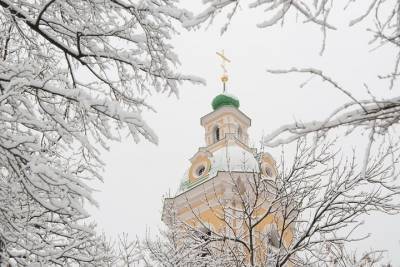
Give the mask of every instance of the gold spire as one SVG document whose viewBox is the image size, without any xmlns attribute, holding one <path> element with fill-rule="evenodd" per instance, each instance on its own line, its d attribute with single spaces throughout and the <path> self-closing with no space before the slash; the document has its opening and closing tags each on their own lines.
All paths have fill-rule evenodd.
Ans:
<svg viewBox="0 0 400 267">
<path fill-rule="evenodd" d="M 226 68 L 226 63 L 230 63 L 231 61 L 225 56 L 224 51 L 223 49 L 221 52 L 216 52 L 217 55 L 221 58 L 222 62 L 221 66 L 223 70 L 223 73 L 221 77 L 221 80 L 223 84 L 223 92 L 225 92 L 226 86 L 226 84 L 228 80 L 228 76 Z"/>
</svg>

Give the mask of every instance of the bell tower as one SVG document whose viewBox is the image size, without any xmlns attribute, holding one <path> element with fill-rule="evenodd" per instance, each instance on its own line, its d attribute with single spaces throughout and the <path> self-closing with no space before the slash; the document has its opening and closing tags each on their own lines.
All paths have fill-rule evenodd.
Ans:
<svg viewBox="0 0 400 267">
<path fill-rule="evenodd" d="M 226 93 L 226 85 L 228 77 L 224 63 L 229 61 L 223 53 L 218 53 L 222 60 L 223 74 L 221 78 L 223 85 L 223 92 L 215 97 L 211 103 L 212 111 L 200 118 L 200 123 L 204 129 L 205 147 L 199 147 L 192 157 L 175 195 L 165 198 L 162 219 L 169 227 L 174 227 L 174 222 L 178 221 L 210 236 L 226 238 L 223 243 L 214 243 L 223 249 L 227 246 L 244 256 L 243 260 L 247 261 L 251 258 L 253 262 L 264 263 L 278 244 L 277 240 L 283 240 L 283 246 L 288 246 L 293 240 L 294 227 L 290 226 L 279 237 L 278 230 L 283 228 L 279 204 L 271 204 L 276 188 L 275 180 L 278 174 L 275 161 L 268 152 L 258 152 L 257 149 L 249 146 L 249 139 L 248 130 L 251 125 L 251 119 L 239 110 L 240 102 L 235 96 Z M 250 254 L 248 247 L 258 247 Z M 257 225 L 249 224 L 248 220 L 257 221 Z M 248 207 L 252 207 L 252 211 L 248 212 Z M 248 238 L 249 234 L 253 238 Z"/>
<path fill-rule="evenodd" d="M 214 111 L 202 117 L 200 121 L 205 130 L 205 142 L 208 147 L 228 137 L 235 138 L 240 142 L 247 146 L 248 146 L 248 129 L 251 125 L 251 119 L 238 109 L 240 105 L 239 100 L 235 97 L 226 93 L 222 93 L 215 97 L 212 102 L 212 106 Z"/>
</svg>

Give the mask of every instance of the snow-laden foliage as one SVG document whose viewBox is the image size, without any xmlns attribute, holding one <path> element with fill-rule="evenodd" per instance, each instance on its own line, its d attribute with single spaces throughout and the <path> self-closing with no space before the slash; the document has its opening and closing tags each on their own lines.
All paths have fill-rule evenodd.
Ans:
<svg viewBox="0 0 400 267">
<path fill-rule="evenodd" d="M 396 150 L 398 139 L 392 137 L 396 129 L 399 125 L 400 113 L 400 97 L 386 98 L 380 99 L 373 97 L 372 99 L 358 100 L 351 94 L 351 90 L 346 90 L 339 84 L 319 70 L 311 68 L 306 68 L 302 69 L 296 68 L 292 68 L 287 70 L 270 70 L 268 71 L 275 74 L 300 73 L 304 73 L 314 75 L 320 78 L 347 96 L 351 101 L 336 108 L 328 117 L 321 121 L 299 122 L 283 125 L 271 133 L 264 137 L 263 141 L 265 145 L 272 147 L 288 143 L 301 138 L 311 133 L 316 133 L 320 135 L 326 134 L 330 130 L 343 126 L 347 127 L 346 135 L 352 132 L 357 128 L 368 129 L 369 133 L 369 143 L 366 154 L 369 154 L 370 147 L 377 137 L 382 136 L 388 139 L 394 140 L 385 140 L 393 145 L 393 151 Z"/>
<path fill-rule="evenodd" d="M 207 247 L 209 243 L 208 239 L 209 237 L 206 233 L 193 229 L 176 220 L 172 228 L 161 230 L 161 235 L 153 240 L 148 237 L 141 244 L 141 252 L 146 263 L 150 266 L 178 267 L 191 266 L 208 266 L 213 267 L 222 266 L 222 259 L 215 255 L 212 255 Z"/>
<path fill-rule="evenodd" d="M 243 1 L 239 0 L 211 0 L 203 2 L 208 6 L 203 11 L 184 23 L 185 26 L 189 28 L 194 28 L 206 22 L 212 23 L 214 18 L 223 11 L 227 9 L 227 20 L 221 30 L 222 35 L 228 28 L 231 20 L 237 12 L 238 12 L 245 6 L 251 9 L 262 9 L 265 13 L 256 26 L 260 28 L 267 28 L 279 24 L 283 24 L 286 17 L 294 14 L 298 17 L 300 17 L 302 22 L 307 23 L 311 23 L 321 28 L 325 40 L 327 30 L 336 30 L 335 26 L 330 24 L 328 20 L 329 14 L 332 7 L 333 0 L 320 0 L 312 1 L 290 0 L 278 0 L 274 1 L 262 0 Z M 325 43 L 324 43 L 321 50 L 321 54 L 325 48 Z"/>
<path fill-rule="evenodd" d="M 99 173 L 102 163 L 99 157 L 99 147 L 107 148 L 108 140 L 119 140 L 119 131 L 125 127 L 136 142 L 142 137 L 157 144 L 157 137 L 141 116 L 141 110 L 153 108 L 144 101 L 145 96 L 155 92 L 177 93 L 179 83 L 186 80 L 196 82 L 201 80 L 174 72 L 173 68 L 179 62 L 168 41 L 175 32 L 174 24 L 181 23 L 189 15 L 176 7 L 174 1 L 164 0 L 135 1 L 125 0 L 0 0 L 0 224 L 0 262 L 8 262 L 26 265 L 33 263 L 67 265 L 74 263 L 98 265 L 108 257 L 103 240 L 95 235 L 94 225 L 88 223 L 88 215 L 84 208 L 84 203 L 96 204 L 91 195 L 92 189 L 86 184 L 89 179 L 102 179 Z"/>
<path fill-rule="evenodd" d="M 142 240 L 138 239 L 134 241 L 129 241 L 128 235 L 124 234 L 120 236 L 114 247 L 115 251 L 113 254 L 117 256 L 113 258 L 112 266 L 138 266 L 171 267 L 207 266 L 211 267 L 228 266 L 225 264 L 226 258 L 219 255 L 211 254 L 208 247 L 209 243 L 208 239 L 209 235 L 197 229 L 190 227 L 176 219 L 172 212 L 167 216 L 175 221 L 169 228 L 161 229 L 159 235 L 153 238 L 150 237 L 150 233 Z"/>
<path fill-rule="evenodd" d="M 330 18 L 337 16 L 342 21 L 346 15 L 345 12 L 352 9 L 357 13 L 347 20 L 348 24 L 351 27 L 362 22 L 369 21 L 366 29 L 372 33 L 372 39 L 369 44 L 375 44 L 379 47 L 385 44 L 391 44 L 397 47 L 399 46 L 400 15 L 399 2 L 395 0 L 370 0 L 366 1 L 358 0 L 337 1 L 331 0 L 316 0 L 312 1 L 302 0 L 253 0 L 249 1 L 239 0 L 208 0 L 203 2 L 206 8 L 195 16 L 184 23 L 185 27 L 192 28 L 197 27 L 206 22 L 212 23 L 214 18 L 218 15 L 226 11 L 227 15 L 226 23 L 222 26 L 221 33 L 224 33 L 228 28 L 231 20 L 237 12 L 245 8 L 254 10 L 259 9 L 263 11 L 263 16 L 260 16 L 260 21 L 256 26 L 260 28 L 266 28 L 278 25 L 283 25 L 288 21 L 295 21 L 298 23 L 310 24 L 321 29 L 323 40 L 320 52 L 321 56 L 325 50 L 327 31 L 340 30 Z M 392 79 L 391 84 L 391 88 L 393 85 L 393 81 L 397 78 L 400 61 L 400 52 L 398 52 L 396 58 L 395 67 L 395 71 L 384 78 Z"/>
</svg>

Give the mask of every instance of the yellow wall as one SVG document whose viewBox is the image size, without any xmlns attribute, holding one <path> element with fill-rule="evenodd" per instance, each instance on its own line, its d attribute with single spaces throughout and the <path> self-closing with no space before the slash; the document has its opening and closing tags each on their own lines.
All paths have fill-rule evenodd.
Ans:
<svg viewBox="0 0 400 267">
<path fill-rule="evenodd" d="M 189 212 L 193 216 L 186 220 L 186 224 L 187 223 L 195 227 L 198 227 L 202 225 L 203 222 L 207 227 L 211 225 L 213 231 L 217 232 L 222 233 L 227 225 L 223 220 L 221 220 L 223 214 L 223 210 L 221 206 L 217 205 L 209 208 L 207 207 L 204 211 L 199 214 L 193 215 L 192 208 L 194 211 L 202 207 L 202 205 L 207 205 L 206 201 L 198 201 L 191 204 L 191 208 L 181 209 L 178 216 L 183 216 Z M 266 258 L 266 248 L 265 243 L 261 244 L 263 236 L 261 233 L 266 230 L 269 224 L 273 224 L 277 225 L 279 234 L 282 229 L 282 221 L 281 217 L 277 214 L 270 214 L 259 223 L 255 228 L 256 233 L 254 233 L 255 243 L 259 248 L 256 252 L 256 261 L 261 262 L 265 262 Z M 293 238 L 293 231 L 292 227 L 290 227 L 284 232 L 283 237 L 284 246 L 288 246 L 292 242 Z M 261 216 L 267 210 L 264 208 L 260 208 L 256 212 L 255 216 Z M 240 233 L 248 233 L 248 229 L 239 229 Z M 211 201 L 213 198 L 211 195 L 207 201 Z M 234 228 L 236 227 L 234 222 L 232 222 Z M 220 192 L 219 196 L 223 195 Z M 200 224 L 199 219 L 201 222 Z"/>
</svg>

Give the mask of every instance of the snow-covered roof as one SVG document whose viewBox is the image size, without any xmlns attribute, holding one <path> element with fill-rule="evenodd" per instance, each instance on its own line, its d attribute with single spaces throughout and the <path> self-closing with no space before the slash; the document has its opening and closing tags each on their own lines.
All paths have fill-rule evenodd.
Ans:
<svg viewBox="0 0 400 267">
<path fill-rule="evenodd" d="M 258 163 L 253 153 L 233 143 L 232 145 L 226 146 L 219 149 L 212 153 L 213 155 L 211 159 L 211 168 L 210 172 L 225 171 L 230 171 L 253 172 L 258 172 L 259 170 Z"/>
<path fill-rule="evenodd" d="M 252 172 L 259 173 L 259 164 L 257 160 L 255 155 L 250 151 L 234 143 L 223 147 L 213 152 L 210 158 L 211 166 L 210 170 L 208 174 L 191 183 L 189 181 L 188 172 L 186 172 L 181 182 L 178 192 L 179 193 L 195 186 L 215 177 L 219 171 L 230 172 Z"/>
</svg>

